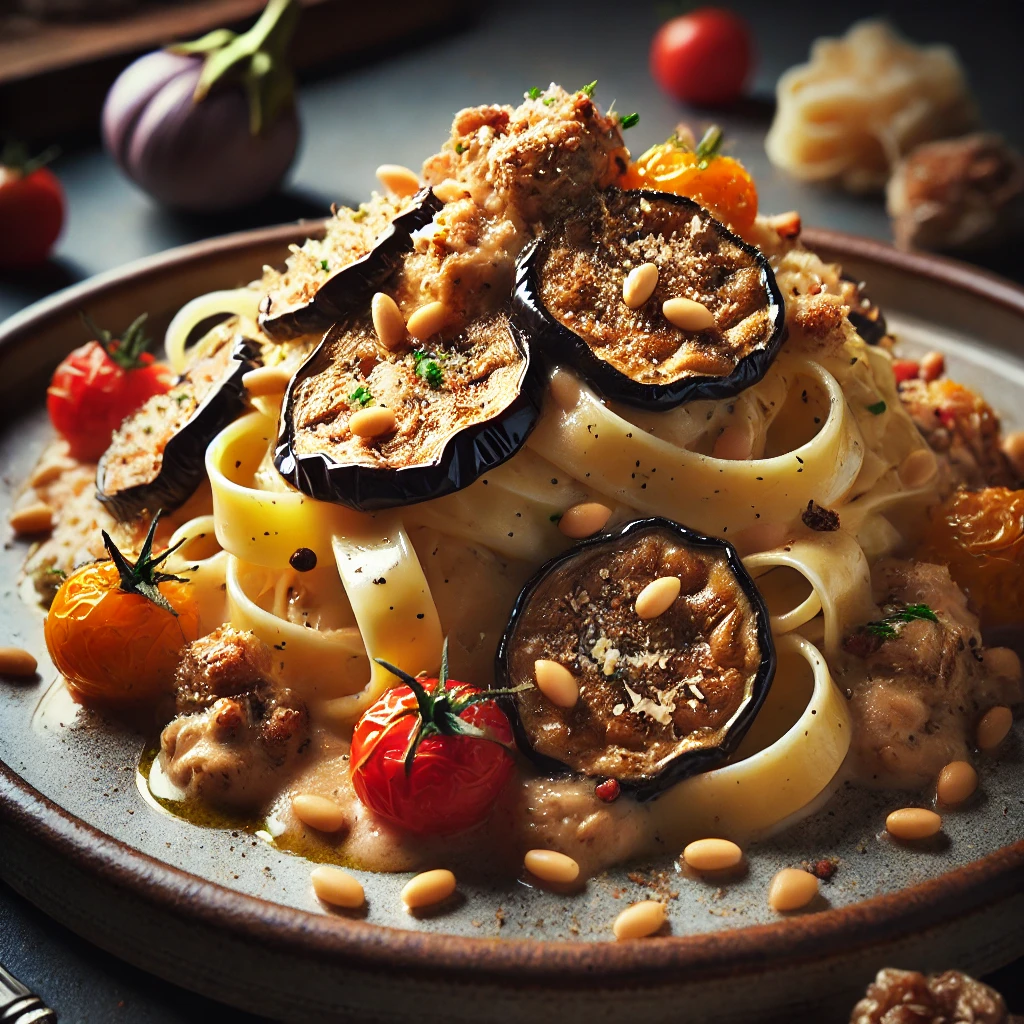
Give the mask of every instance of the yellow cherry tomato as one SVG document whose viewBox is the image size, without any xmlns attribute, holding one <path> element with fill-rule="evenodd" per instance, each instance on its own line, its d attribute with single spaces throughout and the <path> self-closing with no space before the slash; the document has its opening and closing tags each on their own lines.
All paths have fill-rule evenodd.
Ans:
<svg viewBox="0 0 1024 1024">
<path fill-rule="evenodd" d="M 113 558 L 83 565 L 61 583 L 45 621 L 45 638 L 51 658 L 68 683 L 73 695 L 82 702 L 114 706 L 138 705 L 153 700 L 170 691 L 182 648 L 199 637 L 199 612 L 188 581 L 155 570 L 166 555 L 154 560 L 150 555 L 155 519 L 137 562 L 131 563 L 103 536 Z"/>
<path fill-rule="evenodd" d="M 623 183 L 625 188 L 644 188 L 683 195 L 693 199 L 741 235 L 748 233 L 757 215 L 758 199 L 756 187 L 750 174 L 736 159 L 716 153 L 721 140 L 721 131 L 712 127 L 696 149 L 690 148 L 675 137 L 646 151 L 627 170 Z"/>
</svg>

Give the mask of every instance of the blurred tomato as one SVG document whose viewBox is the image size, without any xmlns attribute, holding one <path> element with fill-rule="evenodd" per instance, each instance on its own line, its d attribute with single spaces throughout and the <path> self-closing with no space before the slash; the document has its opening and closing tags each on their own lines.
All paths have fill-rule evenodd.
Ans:
<svg viewBox="0 0 1024 1024">
<path fill-rule="evenodd" d="M 0 269 L 24 268 L 40 264 L 46 259 L 60 234 L 64 223 L 65 203 L 63 190 L 58 179 L 44 164 L 51 153 L 29 161 L 23 147 L 11 144 L 5 149 L 0 161 Z"/>
</svg>

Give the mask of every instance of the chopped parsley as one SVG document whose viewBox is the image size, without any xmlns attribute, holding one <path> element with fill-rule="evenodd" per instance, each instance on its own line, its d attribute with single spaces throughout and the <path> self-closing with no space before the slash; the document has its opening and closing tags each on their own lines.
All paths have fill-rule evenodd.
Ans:
<svg viewBox="0 0 1024 1024">
<path fill-rule="evenodd" d="M 466 152 L 469 147 L 460 142 L 457 142 L 454 148 L 456 153 L 460 155 Z"/>
<path fill-rule="evenodd" d="M 640 117 L 637 111 L 629 114 L 621 116 L 619 120 L 621 128 L 625 130 L 633 127 L 639 123 Z"/>
<path fill-rule="evenodd" d="M 412 354 L 414 361 L 414 369 L 417 376 L 424 380 L 432 389 L 437 390 L 443 385 L 443 372 L 434 354 L 418 350 L 414 350 Z"/>
<path fill-rule="evenodd" d="M 866 406 L 867 411 L 874 415 L 880 415 L 886 411 L 887 407 L 885 400 L 880 400 L 877 402 Z"/>
<path fill-rule="evenodd" d="M 550 107 L 556 102 L 556 97 L 547 97 L 542 100 L 543 105 Z"/>
<path fill-rule="evenodd" d="M 888 615 L 882 619 L 869 622 L 863 627 L 865 632 L 885 640 L 894 639 L 899 635 L 895 625 L 919 619 L 938 621 L 936 614 L 927 604 L 920 603 L 907 605 L 901 610 Z"/>
<path fill-rule="evenodd" d="M 365 407 L 372 400 L 373 396 L 369 389 L 363 386 L 359 386 L 350 396 L 350 402 L 358 403 L 361 407 Z"/>
<path fill-rule="evenodd" d="M 588 98 L 592 98 L 597 85 L 597 80 L 595 80 L 582 87 L 579 91 Z"/>
<path fill-rule="evenodd" d="M 187 392 L 181 392 L 173 396 L 174 399 L 179 406 L 188 401 L 190 396 Z"/>
<path fill-rule="evenodd" d="M 539 87 L 531 87 L 526 94 L 526 98 L 533 100 L 539 99 L 541 97 L 543 90 Z"/>
<path fill-rule="evenodd" d="M 322 259 L 320 262 L 320 266 L 323 271 L 326 272 L 329 270 L 329 263 L 327 259 Z"/>
</svg>

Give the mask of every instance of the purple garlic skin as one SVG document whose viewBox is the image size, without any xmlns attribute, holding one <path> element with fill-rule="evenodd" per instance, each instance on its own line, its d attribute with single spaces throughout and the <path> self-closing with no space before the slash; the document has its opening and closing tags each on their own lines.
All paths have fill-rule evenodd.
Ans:
<svg viewBox="0 0 1024 1024">
<path fill-rule="evenodd" d="M 138 59 L 121 73 L 107 95 L 102 116 L 102 133 L 105 145 L 126 176 L 164 205 L 185 211 L 214 212 L 243 206 L 268 196 L 278 186 L 294 160 L 300 137 L 299 119 L 294 104 L 288 106 L 258 135 L 251 134 L 248 101 L 243 85 L 235 82 L 213 89 L 199 104 L 191 99 L 202 68 L 201 58 L 156 51 Z"/>
</svg>

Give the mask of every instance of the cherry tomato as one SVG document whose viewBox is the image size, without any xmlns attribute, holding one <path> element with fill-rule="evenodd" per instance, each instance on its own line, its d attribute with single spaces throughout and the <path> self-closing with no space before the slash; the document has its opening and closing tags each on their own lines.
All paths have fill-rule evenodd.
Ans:
<svg viewBox="0 0 1024 1024">
<path fill-rule="evenodd" d="M 87 461 L 97 461 L 109 445 L 112 433 L 151 396 L 166 392 L 174 382 L 172 372 L 166 364 L 157 362 L 146 349 L 149 343 L 141 329 L 146 317 L 144 313 L 125 331 L 122 340 L 113 339 L 110 333 L 89 325 L 98 338 L 76 349 L 61 362 L 54 374 L 47 392 L 47 406 L 52 424 L 68 440 L 72 456 Z"/>
<path fill-rule="evenodd" d="M 63 190 L 57 177 L 43 165 L 49 154 L 30 161 L 22 148 L 11 145 L 5 149 L 0 163 L 0 270 L 35 266 L 45 261 L 61 232 L 64 223 L 65 203 Z"/>
<path fill-rule="evenodd" d="M 947 564 L 953 579 L 972 599 L 985 627 L 1019 624 L 1021 607 L 1024 603 L 1024 491 L 998 487 L 989 487 L 976 491 L 956 491 L 931 513 L 918 554 L 920 558 Z"/>
<path fill-rule="evenodd" d="M 391 666 L 386 666 L 407 682 L 388 691 L 356 724 L 351 747 L 351 775 L 356 794 L 376 815 L 408 831 L 420 834 L 451 834 L 471 828 L 485 819 L 512 774 L 515 762 L 509 750 L 514 738 L 506 714 L 482 690 L 465 683 L 447 680 L 445 656 L 440 679 L 415 680 Z"/>
<path fill-rule="evenodd" d="M 740 17 L 728 10 L 706 7 L 675 18 L 663 24 L 652 41 L 649 59 L 651 73 L 657 83 L 667 94 L 680 101 L 702 106 L 718 106 L 730 104 L 743 93 L 753 62 L 753 44 L 748 26 Z"/>
<path fill-rule="evenodd" d="M 741 235 L 749 231 L 755 220 L 758 209 L 757 189 L 749 172 L 736 159 L 718 154 L 722 136 L 720 129 L 713 125 L 695 148 L 676 136 L 646 151 L 627 170 L 623 184 L 624 188 L 645 188 L 674 193 L 692 198 Z"/>
<path fill-rule="evenodd" d="M 45 622 L 45 641 L 54 664 L 67 681 L 72 694 L 82 702 L 107 706 L 132 706 L 153 700 L 170 691 L 182 648 L 199 637 L 198 609 L 188 581 L 156 570 L 171 549 L 155 558 L 150 555 L 157 516 L 135 564 L 124 558 L 104 532 L 111 559 L 89 563 L 72 572 L 60 585 Z"/>
</svg>

